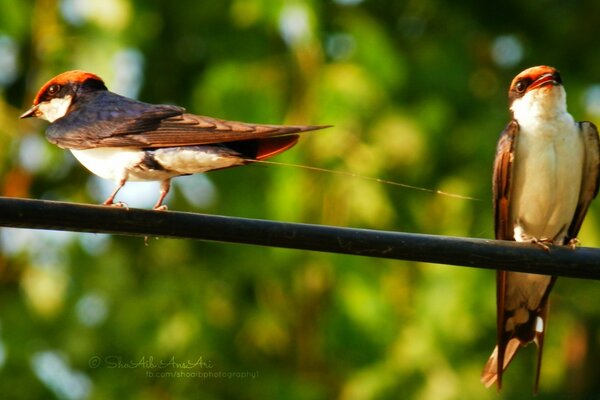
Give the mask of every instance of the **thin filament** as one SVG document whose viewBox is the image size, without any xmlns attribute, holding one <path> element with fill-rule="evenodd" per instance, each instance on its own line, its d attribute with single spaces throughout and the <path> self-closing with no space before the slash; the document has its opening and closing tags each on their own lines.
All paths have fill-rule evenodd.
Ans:
<svg viewBox="0 0 600 400">
<path fill-rule="evenodd" d="M 337 175 L 350 177 L 389 185 L 414 190 L 441 195 L 458 199 L 474 201 L 479 201 L 481 200 L 473 197 L 456 194 L 434 189 L 430 189 L 396 182 L 390 180 L 366 176 L 351 172 L 346 171 L 332 170 L 324 168 L 288 163 L 272 161 L 247 159 L 246 161 L 253 163 L 259 163 L 304 169 L 306 170 L 324 173 L 329 173 Z"/>
</svg>

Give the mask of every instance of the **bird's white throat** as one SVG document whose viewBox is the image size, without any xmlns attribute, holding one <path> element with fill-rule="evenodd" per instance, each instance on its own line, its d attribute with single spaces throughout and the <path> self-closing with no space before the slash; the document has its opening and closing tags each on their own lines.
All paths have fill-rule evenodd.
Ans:
<svg viewBox="0 0 600 400">
<path fill-rule="evenodd" d="M 556 86 L 548 86 L 535 89 L 528 92 L 522 97 L 514 100 L 510 107 L 513 113 L 513 117 L 518 121 L 521 126 L 526 125 L 530 122 L 547 121 L 564 115 L 568 115 L 566 101 L 566 93 L 562 85 Z"/>
<path fill-rule="evenodd" d="M 52 123 L 56 120 L 63 117 L 67 112 L 72 102 L 72 98 L 71 94 L 61 98 L 55 98 L 49 101 L 43 102 L 39 104 L 38 109 L 41 113 L 40 117 Z"/>
</svg>

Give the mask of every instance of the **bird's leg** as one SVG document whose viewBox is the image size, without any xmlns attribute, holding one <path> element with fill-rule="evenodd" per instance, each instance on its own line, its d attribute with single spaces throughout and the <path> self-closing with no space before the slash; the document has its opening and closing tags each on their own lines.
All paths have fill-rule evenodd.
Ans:
<svg viewBox="0 0 600 400">
<path fill-rule="evenodd" d="M 122 178 L 118 181 L 117 186 L 110 196 L 103 202 L 103 205 L 122 207 L 123 207 L 127 208 L 126 204 L 122 202 L 120 202 L 114 203 L 114 199 L 119 190 L 124 186 L 127 180 L 127 178 Z"/>
<path fill-rule="evenodd" d="M 170 189 L 170 179 L 166 179 L 162 181 L 161 180 L 160 189 L 160 195 L 158 200 L 152 209 L 162 211 L 166 211 L 168 207 L 166 205 L 162 204 L 163 201 L 167 195 Z"/>
</svg>

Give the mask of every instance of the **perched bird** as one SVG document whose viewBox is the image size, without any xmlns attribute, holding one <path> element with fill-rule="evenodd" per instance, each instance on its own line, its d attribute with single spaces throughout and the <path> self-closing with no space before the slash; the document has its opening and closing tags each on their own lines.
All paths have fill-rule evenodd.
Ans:
<svg viewBox="0 0 600 400">
<path fill-rule="evenodd" d="M 512 119 L 502 133 L 497 147 L 493 177 L 493 200 L 496 239 L 536 243 L 547 251 L 550 245 L 576 246 L 578 233 L 591 201 L 597 195 L 600 172 L 600 145 L 596 126 L 589 122 L 576 122 L 566 109 L 566 94 L 559 71 L 549 66 L 536 66 L 523 71 L 514 78 L 509 88 L 509 100 Z M 514 357 L 518 349 L 533 341 L 538 345 L 537 367 L 533 391 L 538 391 L 549 294 L 556 280 L 556 276 L 550 276 L 504 271 L 497 271 L 497 344 L 482 373 L 481 380 L 488 388 L 496 381 L 500 390 L 503 371 Z"/>
<path fill-rule="evenodd" d="M 110 92 L 101 78 L 94 74 L 76 70 L 62 73 L 44 84 L 37 94 L 30 109 L 19 118 L 38 117 L 51 122 L 46 131 L 46 139 L 62 148 L 68 149 L 89 170 L 102 178 L 115 180 L 118 186 L 103 204 L 112 205 L 118 191 L 128 181 L 161 181 L 160 196 L 153 209 L 167 209 L 162 203 L 170 188 L 170 180 L 174 177 L 243 165 L 253 161 L 267 159 L 292 147 L 299 139 L 298 133 L 324 128 L 328 126 L 293 126 L 253 124 L 224 120 L 186 113 L 184 108 L 171 105 L 157 105 L 145 103 Z"/>
</svg>

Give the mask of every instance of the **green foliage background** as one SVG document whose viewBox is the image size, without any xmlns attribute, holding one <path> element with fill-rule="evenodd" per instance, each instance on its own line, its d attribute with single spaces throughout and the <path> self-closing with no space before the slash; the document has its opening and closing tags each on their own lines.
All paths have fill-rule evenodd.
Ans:
<svg viewBox="0 0 600 400">
<path fill-rule="evenodd" d="M 181 178 L 167 201 L 171 209 L 267 219 L 473 237 L 492 238 L 490 176 L 497 137 L 508 119 L 506 89 L 514 74 L 537 63 L 555 66 L 562 70 L 571 111 L 576 118 L 600 122 L 600 53 L 598 49 L 600 3 L 592 0 L 487 3 L 474 1 L 290 0 L 165 1 L 119 0 L 0 0 L 0 189 L 3 195 L 99 203 L 108 191 L 68 154 L 43 140 L 44 122 L 18 120 L 43 82 L 66 69 L 84 69 L 101 75 L 113 91 L 135 95 L 146 102 L 179 104 L 196 113 L 249 122 L 336 125 L 331 129 L 311 134 L 276 160 L 344 171 L 475 197 L 480 201 L 463 200 L 346 177 L 278 166 L 253 166 L 210 173 L 204 177 Z M 311 399 L 518 399 L 531 397 L 534 365 L 533 346 L 523 351 L 508 371 L 501 395 L 480 385 L 478 376 L 495 343 L 495 274 L 490 271 L 236 245 L 81 234 L 2 229 L 0 240 L 0 392 L 7 398 L 253 399 L 258 398 Z M 539 399 L 599 398 L 600 314 L 598 283 L 561 278 L 554 290 Z M 585 246 L 599 246 L 598 205 L 593 206 L 579 237 Z M 119 198 L 135 206 L 134 199 L 154 203 L 157 188 L 139 195 L 140 185 L 132 184 Z M 191 377 L 189 373 L 213 373 L 213 377 Z"/>
</svg>

